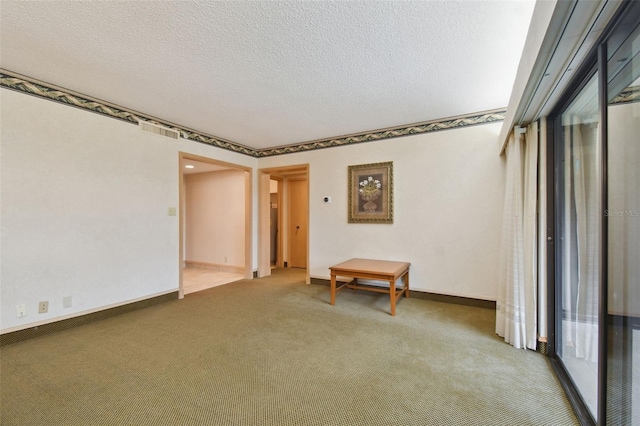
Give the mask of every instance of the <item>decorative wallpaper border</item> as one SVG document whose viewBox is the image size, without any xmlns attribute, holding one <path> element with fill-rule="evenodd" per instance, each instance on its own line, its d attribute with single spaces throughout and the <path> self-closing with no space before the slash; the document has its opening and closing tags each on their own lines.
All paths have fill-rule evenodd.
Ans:
<svg viewBox="0 0 640 426">
<path fill-rule="evenodd" d="M 392 128 L 356 134 L 335 138 L 329 138 L 298 144 L 261 150 L 260 153 L 262 157 L 272 156 L 313 150 L 388 139 L 431 132 L 500 121 L 504 121 L 506 110 L 495 110 L 471 115 L 441 120 L 437 120 Z"/>
<path fill-rule="evenodd" d="M 611 103 L 613 104 L 639 102 L 640 100 L 640 86 L 631 86 L 633 87 L 628 87 L 615 97 Z"/>
<path fill-rule="evenodd" d="M 506 110 L 495 110 L 457 117 L 412 124 L 331 138 L 317 140 L 296 144 L 258 150 L 230 141 L 183 127 L 149 116 L 76 93 L 5 70 L 0 69 L 0 87 L 25 93 L 57 102 L 84 109 L 110 117 L 132 123 L 137 125 L 140 120 L 166 127 L 178 131 L 183 138 L 253 157 L 259 158 L 294 153 L 388 139 L 493 122 L 504 121 Z"/>
<path fill-rule="evenodd" d="M 257 150 L 239 144 L 172 124 L 152 117 L 82 95 L 34 80 L 0 69 L 0 87 L 17 91 L 76 107 L 132 123 L 137 125 L 140 120 L 166 127 L 179 132 L 183 138 L 254 157 L 259 157 Z"/>
</svg>

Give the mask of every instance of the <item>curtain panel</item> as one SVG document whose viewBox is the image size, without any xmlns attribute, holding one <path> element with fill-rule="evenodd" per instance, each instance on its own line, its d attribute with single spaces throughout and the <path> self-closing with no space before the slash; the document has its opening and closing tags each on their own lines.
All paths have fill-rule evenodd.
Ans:
<svg viewBox="0 0 640 426">
<path fill-rule="evenodd" d="M 537 328 L 538 254 L 537 250 L 538 226 L 537 222 L 538 162 L 538 139 L 537 122 L 528 127 L 525 135 L 523 129 L 516 128 L 510 136 L 506 150 L 506 180 L 499 271 L 498 296 L 496 306 L 496 333 L 516 348 L 527 348 L 535 350 L 537 346 Z"/>
</svg>

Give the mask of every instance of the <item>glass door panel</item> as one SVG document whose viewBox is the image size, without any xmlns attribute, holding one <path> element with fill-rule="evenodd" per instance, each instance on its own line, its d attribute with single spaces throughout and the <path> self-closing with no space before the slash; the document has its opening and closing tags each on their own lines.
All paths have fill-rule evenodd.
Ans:
<svg viewBox="0 0 640 426">
<path fill-rule="evenodd" d="M 618 425 L 640 425 L 640 29 L 639 8 L 636 4 L 635 11 L 628 12 L 611 39 L 618 41 L 615 45 L 609 44 L 607 57 L 608 105 L 608 138 L 607 150 L 608 188 L 607 207 L 605 214 L 608 232 L 608 313 L 607 320 L 609 332 L 607 358 L 607 424 Z"/>
<path fill-rule="evenodd" d="M 556 202 L 556 220 L 557 228 L 556 243 L 557 286 L 556 347 L 558 356 L 594 419 L 597 419 L 598 377 L 598 322 L 601 231 L 602 222 L 600 185 L 601 181 L 598 92 L 598 74 L 594 74 L 559 118 L 560 142 L 556 147 L 557 160 L 556 169 L 559 184 Z"/>
</svg>

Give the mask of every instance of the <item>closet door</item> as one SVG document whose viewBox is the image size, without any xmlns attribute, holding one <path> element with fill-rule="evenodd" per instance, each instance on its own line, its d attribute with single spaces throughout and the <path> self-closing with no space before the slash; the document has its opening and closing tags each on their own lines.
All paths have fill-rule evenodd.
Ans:
<svg viewBox="0 0 640 426">
<path fill-rule="evenodd" d="M 308 234 L 308 184 L 306 179 L 304 180 L 289 180 L 289 266 L 296 268 L 307 268 Z"/>
</svg>

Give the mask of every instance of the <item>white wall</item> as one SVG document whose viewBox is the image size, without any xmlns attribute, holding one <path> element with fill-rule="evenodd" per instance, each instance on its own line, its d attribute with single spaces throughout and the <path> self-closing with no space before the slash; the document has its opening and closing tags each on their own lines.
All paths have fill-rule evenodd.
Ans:
<svg viewBox="0 0 640 426">
<path fill-rule="evenodd" d="M 490 124 L 310 152 L 257 159 L 189 141 L 176 141 L 140 131 L 136 126 L 86 111 L 11 91 L 0 90 L 1 131 L 0 136 L 0 250 L 0 332 L 4 333 L 178 290 L 179 241 L 178 216 L 168 216 L 167 207 L 178 207 L 179 151 L 254 168 L 310 163 L 310 275 L 328 279 L 328 267 L 353 256 L 412 261 L 411 282 L 413 289 L 495 300 L 504 180 L 503 163 L 497 152 L 500 123 Z M 394 161 L 395 223 L 390 225 L 347 224 L 347 166 L 382 161 Z M 253 198 L 252 265 L 257 266 L 257 173 L 253 173 Z M 28 316 L 16 319 L 16 304 L 26 304 Z M 38 301 L 49 301 L 49 313 L 37 314 Z M 72 296 L 73 306 L 62 309 L 62 298 Z M 332 196 L 332 204 L 321 202 L 324 195 Z"/>
<path fill-rule="evenodd" d="M 220 171 L 185 175 L 186 203 L 186 237 L 185 260 L 218 265 L 234 266 L 245 269 L 245 176 L 247 172 L 239 170 Z"/>
<path fill-rule="evenodd" d="M 260 159 L 259 166 L 263 168 L 309 163 L 310 167 L 310 273 L 312 277 L 329 278 L 329 266 L 353 257 L 374 258 L 411 262 L 411 287 L 417 290 L 491 300 L 497 299 L 498 261 L 504 190 L 504 167 L 502 158 L 498 156 L 498 137 L 501 122 L 382 141 Z M 394 224 L 347 224 L 348 165 L 394 161 Z M 332 196 L 332 204 L 323 204 L 322 197 Z"/>
<path fill-rule="evenodd" d="M 257 167 L 257 159 L 194 142 L 173 140 L 142 132 L 134 125 L 68 106 L 3 89 L 0 93 L 1 131 L 0 135 L 1 195 L 0 220 L 0 296 L 1 300 L 0 329 L 2 333 L 178 290 L 178 217 L 167 215 L 167 207 L 178 207 L 179 199 L 178 151 L 182 151 L 253 168 Z M 26 304 L 28 316 L 16 318 L 16 304 Z M 49 313 L 37 314 L 38 301 L 49 301 Z M 73 307 L 62 309 L 62 298 L 72 296 Z M 254 196 L 254 218 L 257 203 Z"/>
</svg>

